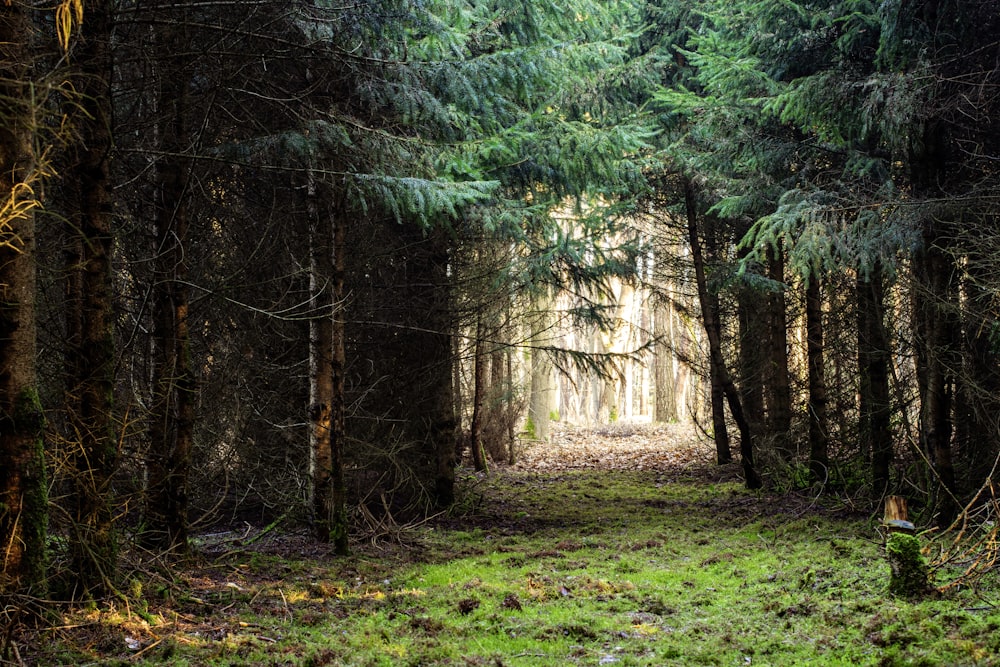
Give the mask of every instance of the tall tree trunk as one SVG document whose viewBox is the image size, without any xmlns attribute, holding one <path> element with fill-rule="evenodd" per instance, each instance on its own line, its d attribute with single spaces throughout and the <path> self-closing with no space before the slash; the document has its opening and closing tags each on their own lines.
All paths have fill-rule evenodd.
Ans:
<svg viewBox="0 0 1000 667">
<path fill-rule="evenodd" d="M 309 421 L 311 500 L 314 536 L 323 543 L 333 542 L 336 555 L 347 555 L 349 551 L 344 465 L 345 421 L 345 375 L 346 371 L 345 324 L 342 314 L 344 294 L 347 226 L 346 217 L 340 207 L 321 206 L 313 173 L 307 175 L 307 213 L 310 225 L 310 297 L 316 316 L 310 320 L 309 352 L 310 393 L 308 415 Z"/>
<path fill-rule="evenodd" d="M 88 1 L 75 60 L 79 63 L 80 139 L 71 176 L 77 202 L 69 226 L 70 252 L 67 258 L 68 368 L 70 376 L 67 404 L 70 423 L 80 442 L 70 457 L 74 527 L 77 535 L 71 542 L 73 572 L 77 573 L 77 589 L 71 593 L 75 598 L 102 598 L 113 590 L 116 574 L 117 546 L 110 505 L 110 485 L 117 463 L 117 445 L 113 423 L 113 376 L 114 354 L 111 263 L 113 210 L 109 166 L 112 142 L 111 113 L 111 9 L 108 0 Z"/>
<path fill-rule="evenodd" d="M 654 313 L 654 323 L 656 339 L 654 351 L 654 392 L 655 398 L 654 421 L 664 423 L 679 421 L 679 412 L 677 402 L 676 374 L 674 369 L 677 345 L 675 306 L 670 297 L 658 301 Z"/>
<path fill-rule="evenodd" d="M 189 78 L 185 55 L 161 70 L 158 108 L 162 121 L 159 131 L 161 154 L 156 164 L 155 251 L 151 302 L 153 311 L 153 368 L 147 475 L 145 542 L 180 553 L 188 551 L 188 486 L 193 444 L 194 406 L 196 382 L 191 368 L 186 246 L 189 218 L 187 187 L 190 165 L 184 154 L 189 149 L 187 125 Z M 187 51 L 183 18 L 172 15 L 171 8 L 166 7 L 164 18 L 168 21 L 157 48 L 169 56 Z"/>
<path fill-rule="evenodd" d="M 989 476 L 1000 450 L 996 437 L 1000 430 L 1000 352 L 994 342 L 994 313 L 1000 311 L 1000 300 L 995 291 L 986 288 L 992 278 L 988 268 L 991 258 L 975 252 L 970 259 L 969 269 L 970 279 L 962 282 L 965 307 L 963 381 L 962 388 L 956 399 L 960 413 L 956 420 L 956 438 L 964 455 L 967 475 L 966 487 L 970 492 L 979 489 Z"/>
<path fill-rule="evenodd" d="M 953 429 L 952 412 L 955 381 L 952 370 L 955 365 L 957 338 L 954 270 L 948 255 L 929 238 L 925 238 L 925 247 L 915 259 L 919 284 L 915 302 L 918 325 L 920 354 L 918 354 L 922 380 L 920 423 L 921 443 L 932 460 L 939 487 L 938 509 L 940 522 L 945 525 L 951 523 L 958 509 L 954 500 L 955 476 L 951 448 Z"/>
<path fill-rule="evenodd" d="M 725 368 L 720 368 L 717 357 L 710 352 L 709 369 L 710 379 L 710 401 L 713 432 L 713 437 L 716 444 L 716 456 L 718 465 L 732 463 L 732 455 L 731 444 L 725 414 L 725 402 L 726 398 L 724 388 L 725 376 L 727 372 Z M 709 335 L 710 346 L 713 336 Z M 710 305 L 707 310 L 715 310 Z"/>
<path fill-rule="evenodd" d="M 331 537 L 333 455 L 332 450 L 332 407 L 334 392 L 333 369 L 333 314 L 334 304 L 332 283 L 333 279 L 333 244 L 331 220 L 321 212 L 315 177 L 311 169 L 307 175 L 306 194 L 306 206 L 309 225 L 309 264 L 310 302 L 314 315 L 309 321 L 309 404 L 308 408 L 309 434 L 309 461 L 311 506 L 310 510 L 314 535 L 321 542 L 329 542 Z"/>
<path fill-rule="evenodd" d="M 334 309 L 333 316 L 332 363 L 333 389 L 331 413 L 332 491 L 332 503 L 331 530 L 335 553 L 343 556 L 349 554 L 347 503 L 347 493 L 345 477 L 346 415 L 346 353 L 345 290 L 348 220 L 344 212 L 337 208 L 333 223 L 333 278 L 332 282 Z"/>
<path fill-rule="evenodd" d="M 720 352 L 717 356 L 710 354 L 709 372 L 710 388 L 710 400 L 712 411 L 713 434 L 716 445 L 717 460 L 720 465 L 732 462 L 731 444 L 725 416 L 725 393 L 724 384 L 729 376 L 724 361 L 716 362 L 723 359 L 721 352 L 721 344 L 722 336 L 720 315 L 721 307 L 718 295 L 707 288 L 707 275 L 706 277 L 706 289 L 702 309 L 711 313 L 711 318 L 705 318 L 705 326 L 712 322 L 715 336 L 719 343 Z M 702 265 L 719 260 L 718 223 L 717 218 L 707 218 L 703 226 L 705 247 Z M 710 343 L 712 338 L 709 334 Z"/>
<path fill-rule="evenodd" d="M 765 309 L 761 292 L 750 287 L 742 287 L 737 294 L 737 309 L 739 332 L 739 385 L 742 403 L 752 432 L 756 434 L 764 432 L 764 416 L 765 412 L 763 355 L 760 342 L 765 339 L 766 327 L 759 313 Z"/>
<path fill-rule="evenodd" d="M 539 440 L 548 442 L 550 435 L 550 414 L 552 407 L 552 365 L 544 349 L 549 343 L 549 310 L 551 306 L 550 296 L 547 291 L 543 296 L 538 297 L 536 305 L 538 311 L 532 320 L 530 364 L 531 372 L 531 382 L 528 413 L 534 428 L 534 437 Z M 605 381 L 605 386 L 611 383 Z"/>
<path fill-rule="evenodd" d="M 446 233 L 439 230 L 430 234 L 428 255 L 419 260 L 424 264 L 417 270 L 428 279 L 430 305 L 425 328 L 430 332 L 424 339 L 426 346 L 426 374 L 432 394 L 429 409 L 429 443 L 436 468 L 434 486 L 435 502 L 440 508 L 454 504 L 455 492 L 456 443 L 458 438 L 458 421 L 455 408 L 452 366 L 456 362 L 452 354 L 452 340 L 455 330 L 452 296 L 452 281 L 448 270 L 450 258 Z"/>
<path fill-rule="evenodd" d="M 768 437 L 778 455 L 789 461 L 792 456 L 791 421 L 792 411 L 788 355 L 787 324 L 785 291 L 782 286 L 768 298 L 768 332 L 766 338 L 766 375 L 767 425 Z M 783 246 L 779 243 L 777 248 L 768 250 L 768 275 L 771 280 L 784 286 L 785 260 Z"/>
<path fill-rule="evenodd" d="M 881 496 L 889 491 L 890 471 L 894 451 L 890 426 L 891 407 L 889 385 L 889 346 L 884 323 L 884 278 L 881 264 L 876 264 L 868 275 L 859 275 L 857 282 L 859 397 L 859 435 L 862 452 L 870 458 L 874 493 Z"/>
<path fill-rule="evenodd" d="M 710 363 L 715 367 L 734 420 L 739 428 L 741 439 L 740 445 L 741 459 L 747 488 L 754 489 L 761 488 L 763 483 L 754 465 L 753 446 L 753 439 L 749 424 L 745 416 L 738 391 L 726 368 L 722 352 L 721 332 L 716 313 L 711 306 L 704 261 L 698 231 L 698 212 L 696 194 L 692 183 L 685 181 L 685 199 L 688 234 L 705 331 L 709 342 L 710 356 Z"/>
<path fill-rule="evenodd" d="M 489 359 L 484 342 L 486 328 L 483 323 L 483 316 L 481 312 L 477 317 L 476 326 L 476 335 L 474 356 L 473 409 L 470 430 L 470 444 L 474 465 L 477 471 L 488 471 L 488 465 L 483 440 L 483 423 L 485 415 L 484 403 L 486 396 L 486 384 L 487 368 Z"/>
<path fill-rule="evenodd" d="M 492 426 L 490 430 L 491 437 L 495 438 L 502 446 L 497 446 L 496 451 L 503 453 L 503 459 L 512 465 L 515 461 L 514 435 L 511 431 L 513 427 L 513 414 L 511 390 L 512 383 L 509 372 L 509 350 L 502 345 L 496 344 L 490 354 L 490 388 L 489 395 L 492 399 L 490 410 Z M 503 335 L 499 330 L 497 335 Z"/>
<path fill-rule="evenodd" d="M 32 141 L 34 121 L 33 96 L 29 93 L 30 51 L 27 44 L 32 31 L 25 7 L 19 3 L 0 5 L 0 177 L 0 194 L 4 204 L 0 227 L 0 401 L 0 499 L 0 590 L 43 596 L 45 588 L 47 517 L 47 491 L 42 436 L 43 416 L 37 390 L 36 366 L 35 281 L 35 189 L 39 186 Z"/>
<path fill-rule="evenodd" d="M 809 279 L 806 289 L 806 313 L 808 384 L 809 389 L 808 410 L 810 455 L 809 466 L 813 480 L 822 483 L 827 482 L 829 470 L 828 448 L 829 434 L 827 411 L 828 400 L 824 358 L 823 303 L 820 277 L 814 273 Z"/>
</svg>

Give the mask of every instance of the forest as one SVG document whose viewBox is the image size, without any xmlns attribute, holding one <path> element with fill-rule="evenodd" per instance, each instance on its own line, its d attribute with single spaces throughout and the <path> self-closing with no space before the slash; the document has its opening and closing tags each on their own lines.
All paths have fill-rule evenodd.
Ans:
<svg viewBox="0 0 1000 667">
<path fill-rule="evenodd" d="M 533 458 L 589 428 L 595 443 L 642 433 L 668 450 L 678 428 L 700 443 L 710 457 L 691 492 L 711 494 L 692 505 L 710 521 L 717 487 L 757 505 L 759 518 L 797 498 L 848 506 L 855 517 L 880 517 L 887 496 L 908 501 L 905 519 L 935 534 L 973 542 L 978 554 L 962 576 L 988 577 L 998 556 L 994 485 L 1000 475 L 1000 7 L 993 0 L 8 0 L 0 5 L 0 661 L 23 664 L 21 632 L 55 623 L 53 613 L 137 604 L 136 571 L 171 573 L 207 557 L 205 537 L 239 526 L 258 535 L 293 535 L 343 566 L 386 538 L 401 549 L 408 529 L 491 531 L 474 500 Z M 571 538 L 531 553 L 579 551 L 588 545 Z M 646 480 L 627 492 L 645 494 L 670 483 Z M 596 470 L 592 483 L 615 485 L 613 472 Z M 351 664 L 319 653 L 307 664 Z M 522 610 L 517 598 L 504 598 L 503 609 Z"/>
</svg>

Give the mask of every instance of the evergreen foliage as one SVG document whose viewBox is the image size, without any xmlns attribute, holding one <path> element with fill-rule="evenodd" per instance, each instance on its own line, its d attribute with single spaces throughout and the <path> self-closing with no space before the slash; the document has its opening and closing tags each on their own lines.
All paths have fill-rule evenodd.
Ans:
<svg viewBox="0 0 1000 667">
<path fill-rule="evenodd" d="M 802 470 L 799 442 L 814 388 L 830 389 L 845 467 L 863 458 L 879 493 L 893 481 L 906 482 L 946 517 L 995 474 L 1000 387 L 997 247 L 1000 135 L 995 3 L 850 0 L 426 1 L 265 0 L 261 2 L 110 4 L 98 73 L 63 68 L 89 53 L 77 12 L 90 4 L 60 1 L 56 23 L 28 3 L 8 2 L 2 85 L 10 180 L 27 164 L 43 176 L 51 217 L 39 216 L 44 253 L 39 253 L 40 396 L 57 443 L 48 458 L 69 461 L 64 449 L 84 442 L 71 414 L 69 274 L 113 275 L 114 343 L 103 338 L 101 448 L 107 463 L 71 461 L 100 494 L 121 493 L 124 521 L 158 461 L 180 505 L 199 493 L 192 515 L 223 507 L 272 521 L 308 496 L 304 439 L 309 370 L 322 320 L 325 347 L 338 349 L 335 424 L 353 476 L 336 490 L 369 513 L 406 517 L 454 499 L 455 459 L 465 405 L 482 412 L 488 364 L 512 433 L 520 410 L 510 360 L 511 348 L 528 349 L 542 381 L 556 369 L 613 379 L 622 360 L 654 344 L 655 322 L 628 352 L 607 343 L 621 317 L 618 298 L 666 266 L 677 281 L 658 295 L 692 332 L 694 292 L 710 343 L 710 377 L 719 462 L 729 461 L 726 413 L 739 423 L 748 484 L 755 487 L 786 470 Z M 97 149 L 98 139 L 73 125 L 86 117 L 116 151 L 80 169 L 115 186 L 91 206 L 115 231 L 94 233 L 115 254 L 101 268 L 75 250 L 78 206 L 69 176 L 50 170 L 51 138 L 74 127 L 74 153 Z M 32 178 L 10 181 L 8 218 L 35 216 L 42 184 Z M 28 110 L 27 91 L 91 93 L 86 77 L 111 89 L 97 111 L 68 94 Z M 190 434 L 183 466 L 139 423 Z M 592 349 L 567 349 L 548 334 L 567 322 L 594 335 Z M 914 468 L 887 469 L 901 443 L 914 443 Z M 52 503 L 73 493 L 66 469 L 55 470 Z M 823 347 L 840 349 L 833 378 L 821 383 Z M 461 396 L 465 359 L 474 357 L 476 397 Z M 670 357 L 699 368 L 698 340 Z M 792 346 L 805 311 L 808 361 Z M 66 511 L 52 525 L 57 536 L 75 530 Z M 849 477 L 832 459 L 825 481 Z M 33 424 L 29 453 L 34 471 L 38 442 Z M 547 409 L 528 428 L 544 434 Z M 326 531 L 347 544 L 340 524 Z M 35 76 L 49 66 L 60 76 Z"/>
</svg>

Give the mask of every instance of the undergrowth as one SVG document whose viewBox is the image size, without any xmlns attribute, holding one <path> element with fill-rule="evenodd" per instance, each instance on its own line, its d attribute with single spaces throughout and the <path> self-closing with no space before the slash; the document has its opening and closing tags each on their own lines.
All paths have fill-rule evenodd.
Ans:
<svg viewBox="0 0 1000 667">
<path fill-rule="evenodd" d="M 712 481 L 704 475 L 579 471 L 542 475 L 506 471 L 467 487 L 462 511 L 410 530 L 404 544 L 356 543 L 351 558 L 336 558 L 301 535 L 270 536 L 246 546 L 235 539 L 202 539 L 200 557 L 173 570 L 135 569 L 124 597 L 113 606 L 68 613 L 60 626 L 17 637 L 18 660 L 38 665 L 302 665 L 307 666 L 496 665 L 1000 665 L 1000 618 L 994 574 L 979 578 L 977 588 L 959 587 L 915 601 L 891 597 L 881 537 L 871 520 L 833 502 L 800 495 L 768 496 L 745 491 L 738 482 Z"/>
</svg>

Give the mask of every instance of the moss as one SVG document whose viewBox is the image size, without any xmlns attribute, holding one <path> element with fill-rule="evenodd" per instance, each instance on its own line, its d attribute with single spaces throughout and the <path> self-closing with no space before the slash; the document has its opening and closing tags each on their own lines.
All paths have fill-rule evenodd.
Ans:
<svg viewBox="0 0 1000 667">
<path fill-rule="evenodd" d="M 36 433 L 40 435 L 45 423 L 44 413 L 37 390 L 33 387 L 28 387 L 21 390 L 14 403 L 14 419 L 16 427 L 19 431 L 27 433 Z M 41 440 L 38 445 L 41 446 Z"/>
<path fill-rule="evenodd" d="M 33 594 L 40 596 L 44 594 L 44 582 L 46 578 L 47 560 L 48 501 L 43 438 L 44 415 L 37 391 L 33 387 L 23 389 L 15 401 L 14 412 L 16 428 L 23 433 L 25 446 L 30 448 L 30 455 L 24 471 L 24 477 L 21 536 L 25 545 L 24 582 L 30 586 Z"/>
<path fill-rule="evenodd" d="M 529 416 L 526 421 L 524 429 L 526 435 L 528 439 L 532 440 L 536 439 L 536 427 L 532 418 Z"/>
<path fill-rule="evenodd" d="M 920 596 L 928 591 L 930 587 L 927 564 L 921 552 L 918 538 L 912 535 L 896 532 L 889 535 L 886 544 L 886 553 L 891 569 L 889 590 L 893 595 L 909 598 Z"/>
</svg>

